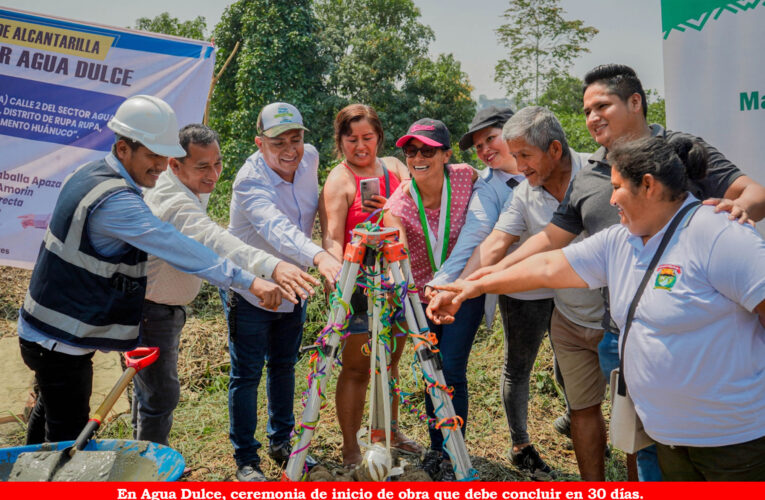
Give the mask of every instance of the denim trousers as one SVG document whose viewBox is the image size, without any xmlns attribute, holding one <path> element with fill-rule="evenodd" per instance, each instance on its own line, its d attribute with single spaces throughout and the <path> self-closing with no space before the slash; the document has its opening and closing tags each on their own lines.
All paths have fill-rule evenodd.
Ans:
<svg viewBox="0 0 765 500">
<path fill-rule="evenodd" d="M 446 384 L 454 389 L 452 401 L 456 415 L 460 416 L 465 423 L 461 429 L 464 437 L 468 420 L 468 394 L 467 371 L 468 360 L 477 331 L 484 313 L 485 295 L 465 301 L 461 306 L 452 324 L 444 325 L 436 325 L 428 319 L 428 326 L 438 339 L 438 347 L 442 360 L 442 368 Z M 431 442 L 430 449 L 442 451 L 444 441 L 442 431 L 431 426 L 429 432 Z M 426 396 L 426 412 L 431 419 L 435 418 L 434 408 L 430 397 Z"/>
<path fill-rule="evenodd" d="M 552 298 L 537 300 L 521 300 L 503 295 L 499 295 L 499 307 L 504 333 L 504 361 L 500 384 L 504 407 L 513 445 L 529 444 L 530 440 L 527 430 L 527 421 L 530 375 L 545 333 L 550 329 L 550 320 L 554 304 Z"/>
<path fill-rule="evenodd" d="M 229 436 L 234 448 L 234 457 L 238 466 L 260 462 L 258 451 L 262 444 L 254 437 L 257 426 L 257 403 L 258 389 L 264 366 L 267 372 L 266 391 L 268 402 L 268 419 L 266 433 L 271 445 L 277 445 L 288 441 L 295 423 L 293 408 L 295 381 L 294 367 L 302 338 L 302 331 L 305 318 L 305 306 L 297 304 L 292 312 L 282 313 L 269 311 L 255 307 L 234 291 L 220 291 L 228 324 L 231 365 L 229 387 L 229 411 L 230 425 Z"/>
<path fill-rule="evenodd" d="M 598 354 L 601 370 L 606 377 L 606 380 L 610 380 L 610 373 L 615 369 L 619 368 L 619 352 L 618 345 L 619 335 L 606 330 L 602 339 L 598 346 Z M 662 481 L 662 475 L 657 455 L 657 450 L 656 445 L 652 445 L 637 452 L 637 461 L 638 477 L 639 481 L 648 482 L 655 482 Z"/>
<path fill-rule="evenodd" d="M 92 363 L 93 353 L 82 355 L 72 355 L 48 350 L 36 343 L 19 338 L 22 360 L 35 374 L 35 381 L 39 390 L 35 405 L 29 417 L 26 445 L 71 440 L 76 439 L 88 421 L 89 415 L 89 404 L 92 388 L 93 367 Z"/>
<path fill-rule="evenodd" d="M 145 300 L 143 308 L 140 339 L 140 346 L 159 347 L 159 357 L 155 362 L 138 372 L 133 378 L 132 419 L 133 435 L 134 439 L 149 441 L 167 445 L 173 421 L 173 413 L 180 399 L 180 385 L 177 368 L 180 337 L 186 318 L 185 307 L 160 304 Z"/>
</svg>

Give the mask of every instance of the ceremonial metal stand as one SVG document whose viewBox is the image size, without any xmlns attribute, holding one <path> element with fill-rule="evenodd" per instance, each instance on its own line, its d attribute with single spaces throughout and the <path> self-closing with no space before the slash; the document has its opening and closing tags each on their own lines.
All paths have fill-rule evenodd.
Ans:
<svg viewBox="0 0 765 500">
<path fill-rule="evenodd" d="M 369 225 L 370 229 L 354 229 L 352 239 L 345 248 L 344 260 L 337 286 L 337 294 L 331 302 L 331 311 L 324 333 L 311 348 L 316 349 L 314 370 L 311 376 L 301 423 L 295 429 L 297 440 L 283 476 L 284 481 L 296 481 L 304 478 L 306 456 L 318 419 L 328 380 L 337 359 L 344 324 L 347 328 L 350 300 L 356 286 L 360 268 L 368 273 L 374 281 L 367 289 L 372 310 L 370 356 L 372 391 L 370 406 L 373 427 L 384 429 L 386 450 L 390 450 L 390 389 L 388 375 L 390 357 L 385 342 L 377 338 L 381 331 L 380 312 L 386 300 L 383 283 L 391 277 L 394 285 L 388 288 L 399 294 L 407 326 L 407 337 L 420 339 L 414 346 L 416 357 L 428 386 L 427 391 L 435 409 L 436 418 L 434 425 L 443 432 L 445 452 L 451 460 L 457 480 L 477 480 L 477 472 L 472 467 L 460 428 L 462 424 L 460 417 L 456 416 L 442 370 L 440 353 L 435 347 L 435 335 L 431 334 L 415 289 L 408 284 L 414 283 L 406 250 L 403 244 L 398 241 L 398 230 Z"/>
</svg>

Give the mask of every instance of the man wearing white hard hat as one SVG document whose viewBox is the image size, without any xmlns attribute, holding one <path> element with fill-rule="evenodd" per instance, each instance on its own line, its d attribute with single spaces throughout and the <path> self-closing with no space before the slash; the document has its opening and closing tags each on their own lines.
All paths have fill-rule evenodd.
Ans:
<svg viewBox="0 0 765 500">
<path fill-rule="evenodd" d="M 259 150 L 248 158 L 238 173 L 232 187 L 229 232 L 246 243 L 303 268 L 316 267 L 331 287 L 341 267 L 337 260 L 310 239 L 318 206 L 318 152 L 312 145 L 303 143 L 305 127 L 300 112 L 291 104 L 278 102 L 264 106 L 258 117 L 256 143 Z M 242 481 L 264 481 L 258 450 L 262 444 L 254 436 L 257 424 L 257 393 L 264 366 L 267 361 L 267 378 L 269 455 L 279 465 L 286 464 L 291 450 L 289 439 L 294 425 L 293 404 L 295 379 L 294 369 L 305 319 L 305 303 L 294 304 L 284 301 L 276 311 L 264 310 L 247 290 L 233 289 L 222 293 L 229 329 L 229 350 L 231 357 L 229 392 L 230 435 L 237 467 L 236 478 Z"/>
<path fill-rule="evenodd" d="M 151 188 L 167 167 L 168 157 L 184 156 L 185 152 L 178 142 L 178 125 L 174 111 L 162 99 L 139 94 L 124 101 L 107 125 L 117 135 L 112 150 L 105 158 L 80 166 L 64 183 L 43 241 L 20 314 L 18 328 L 22 358 L 35 373 L 39 396 L 30 417 L 29 430 L 45 428 L 44 437 L 30 431 L 27 436 L 28 444 L 44 441 L 55 442 L 75 439 L 87 422 L 92 381 L 92 356 L 95 349 L 126 351 L 137 346 L 147 280 L 146 269 L 147 254 L 155 255 L 183 271 L 208 280 L 218 286 L 248 289 L 270 304 L 279 303 L 284 296 L 296 302 L 293 294 L 242 269 L 155 217 L 142 199 L 141 187 Z"/>
</svg>

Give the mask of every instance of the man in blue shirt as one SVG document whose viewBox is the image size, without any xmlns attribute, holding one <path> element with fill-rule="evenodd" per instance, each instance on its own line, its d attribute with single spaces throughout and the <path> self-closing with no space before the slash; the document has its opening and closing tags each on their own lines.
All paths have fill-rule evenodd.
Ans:
<svg viewBox="0 0 765 500">
<path fill-rule="evenodd" d="M 167 168 L 168 156 L 180 156 L 185 153 L 178 143 L 175 112 L 162 100 L 152 96 L 139 95 L 126 99 L 107 126 L 117 134 L 112 152 L 103 159 L 81 166 L 67 180 L 62 188 L 41 248 L 20 315 L 18 326 L 22 358 L 35 373 L 39 396 L 30 417 L 27 439 L 29 445 L 43 440 L 53 442 L 75 439 L 87 422 L 92 381 L 92 357 L 95 350 L 130 350 L 138 344 L 141 315 L 146 288 L 146 253 L 155 255 L 183 271 L 205 279 L 221 287 L 235 286 L 255 290 L 256 279 L 251 273 L 218 256 L 202 244 L 184 236 L 171 225 L 159 221 L 143 201 L 141 187 L 153 187 L 161 173 Z M 294 295 L 268 282 L 260 298 L 270 304 L 279 303 L 284 296 L 296 303 Z"/>
<path fill-rule="evenodd" d="M 312 145 L 303 143 L 305 129 L 300 112 L 291 104 L 278 102 L 264 106 L 258 117 L 256 143 L 259 150 L 248 158 L 237 174 L 232 189 L 229 232 L 250 246 L 263 250 L 278 258 L 304 268 L 315 266 L 332 288 L 342 264 L 311 239 L 318 203 L 318 152 Z M 257 390 L 267 360 L 267 378 L 269 455 L 279 466 L 287 463 L 291 449 L 289 439 L 295 422 L 293 408 L 295 378 L 294 371 L 305 318 L 305 302 L 296 304 L 285 301 L 274 311 L 265 310 L 248 290 L 235 287 L 222 295 L 229 328 L 229 349 L 231 360 L 229 391 L 230 434 L 237 466 L 236 478 L 242 481 L 265 481 L 258 454 L 261 444 L 254 436 L 257 425 Z"/>
</svg>

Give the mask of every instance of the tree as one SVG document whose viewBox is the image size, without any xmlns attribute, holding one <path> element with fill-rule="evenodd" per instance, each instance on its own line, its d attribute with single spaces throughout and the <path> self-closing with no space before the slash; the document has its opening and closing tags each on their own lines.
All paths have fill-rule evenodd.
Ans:
<svg viewBox="0 0 765 500">
<path fill-rule="evenodd" d="M 345 103 L 360 102 L 373 106 L 382 120 L 387 138 L 394 138 L 404 134 L 408 126 L 417 119 L 427 116 L 443 120 L 453 133 L 466 129 L 475 109 L 475 104 L 470 95 L 472 88 L 458 61 L 450 55 L 441 55 L 435 61 L 428 58 L 428 48 L 434 39 L 433 30 L 420 22 L 420 12 L 412 0 L 317 0 L 315 4 L 316 15 L 321 27 L 321 54 L 326 65 L 326 90 Z"/>
<path fill-rule="evenodd" d="M 177 18 L 173 17 L 167 12 L 166 11 L 154 18 L 142 17 L 136 20 L 135 28 L 141 30 L 167 34 L 188 38 L 203 40 L 206 39 L 205 34 L 207 25 L 205 17 L 198 15 L 195 19 L 182 22 Z"/>
<path fill-rule="evenodd" d="M 322 121 L 320 112 L 326 97 L 323 90 L 322 65 L 318 49 L 318 27 L 312 12 L 310 0 L 295 0 L 288 2 L 276 2 L 268 0 L 240 0 L 228 6 L 213 33 L 217 48 L 216 71 L 224 63 L 237 41 L 241 42 L 238 52 L 216 85 L 212 100 L 210 125 L 221 134 L 223 154 L 227 162 L 227 171 L 224 177 L 230 176 L 254 150 L 257 116 L 262 106 L 275 101 L 285 101 L 296 105 L 300 110 L 313 138 L 327 126 Z"/>
<path fill-rule="evenodd" d="M 574 60 L 581 54 L 590 50 L 584 46 L 599 32 L 596 28 L 585 26 L 582 20 L 566 20 L 563 16 L 565 11 L 559 6 L 560 0 L 510 0 L 509 8 L 504 12 L 503 17 L 508 22 L 496 30 L 499 42 L 509 50 L 508 57 L 499 61 L 495 68 L 495 81 L 503 85 L 507 91 L 518 102 L 537 101 L 554 77 L 567 74 Z"/>
<path fill-rule="evenodd" d="M 557 114 L 562 113 L 581 113 L 583 106 L 582 102 L 583 88 L 583 82 L 579 78 L 567 74 L 553 77 L 549 82 L 544 92 L 537 101 L 538 105 L 546 107 Z"/>
<path fill-rule="evenodd" d="M 462 153 L 456 144 L 475 113 L 476 104 L 471 95 L 473 88 L 469 83 L 467 75 L 462 71 L 459 61 L 455 60 L 452 54 L 441 54 L 435 61 L 425 58 L 418 59 L 407 76 L 403 89 L 405 95 L 404 110 L 409 116 L 402 128 L 402 134 L 411 122 L 421 117 L 432 117 L 443 121 L 451 133 L 454 144 L 452 162 L 467 162 L 472 159 L 469 153 Z"/>
<path fill-rule="evenodd" d="M 289 2 L 275 2 L 271 0 L 239 0 L 229 6 L 213 32 L 217 48 L 216 72 L 230 54 L 236 42 L 241 42 L 238 53 L 220 79 L 213 94 L 209 124 L 219 132 L 226 167 L 216 192 L 223 194 L 235 171 L 254 150 L 253 140 L 258 112 L 265 104 L 278 100 L 290 102 L 300 109 L 308 128 L 306 140 L 318 148 L 321 158 L 320 180 L 325 177 L 334 160 L 333 121 L 336 113 L 348 103 L 359 102 L 374 106 L 383 123 L 389 151 L 393 139 L 405 133 L 408 126 L 417 119 L 427 116 L 443 120 L 456 138 L 466 129 L 475 109 L 470 83 L 459 62 L 450 55 L 442 55 L 433 60 L 428 57 L 428 49 L 434 37 L 432 29 L 421 23 L 419 10 L 412 0 L 300 0 Z M 213 212 L 225 213 L 225 207 L 215 194 L 209 203 Z M 163 30 L 174 23 L 155 23 L 152 27 Z"/>
</svg>

